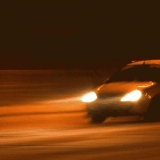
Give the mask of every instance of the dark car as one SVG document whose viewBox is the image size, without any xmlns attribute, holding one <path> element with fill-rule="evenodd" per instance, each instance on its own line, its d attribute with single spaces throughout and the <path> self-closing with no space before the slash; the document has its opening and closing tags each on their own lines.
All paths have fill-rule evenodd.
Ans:
<svg viewBox="0 0 160 160">
<path fill-rule="evenodd" d="M 124 67 L 115 73 L 106 81 L 101 85 L 82 97 L 82 101 L 86 104 L 87 115 L 91 118 L 92 122 L 99 123 L 103 122 L 107 117 L 123 116 L 130 115 L 136 115 L 143 116 L 146 121 L 160 121 L 160 60 L 144 60 L 142 61 L 138 61 L 128 64 Z"/>
</svg>

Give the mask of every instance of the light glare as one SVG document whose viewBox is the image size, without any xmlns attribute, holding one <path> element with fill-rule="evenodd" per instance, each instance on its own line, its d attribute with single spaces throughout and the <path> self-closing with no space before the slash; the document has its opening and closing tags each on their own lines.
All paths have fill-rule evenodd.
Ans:
<svg viewBox="0 0 160 160">
<path fill-rule="evenodd" d="M 91 102 L 97 99 L 97 96 L 95 92 L 91 92 L 87 94 L 82 97 L 82 102 Z"/>
<path fill-rule="evenodd" d="M 124 101 L 138 101 L 136 100 L 140 99 L 141 95 L 142 95 L 141 91 L 137 90 L 135 90 L 127 94 L 122 98 L 121 99 L 122 103 Z"/>
</svg>

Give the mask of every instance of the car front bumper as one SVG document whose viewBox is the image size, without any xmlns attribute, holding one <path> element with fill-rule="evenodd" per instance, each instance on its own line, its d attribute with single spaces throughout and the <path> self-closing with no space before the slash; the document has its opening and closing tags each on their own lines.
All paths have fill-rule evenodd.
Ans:
<svg viewBox="0 0 160 160">
<path fill-rule="evenodd" d="M 134 115 L 144 115 L 147 111 L 149 104 L 149 100 L 145 98 L 141 98 L 139 101 L 133 102 L 121 102 L 119 98 L 112 98 L 110 99 L 97 99 L 96 101 L 88 103 L 86 103 L 86 107 L 87 115 L 90 116 L 91 116 L 98 113 L 99 114 L 104 114 L 107 116 L 105 117 L 113 116 L 117 116 Z"/>
</svg>

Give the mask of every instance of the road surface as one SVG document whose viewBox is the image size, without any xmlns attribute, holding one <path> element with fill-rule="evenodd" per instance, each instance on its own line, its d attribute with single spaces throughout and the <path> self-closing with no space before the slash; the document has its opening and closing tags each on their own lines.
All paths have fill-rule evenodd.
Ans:
<svg viewBox="0 0 160 160">
<path fill-rule="evenodd" d="M 5 100 L 1 103 L 0 112 L 0 160 L 36 160 L 34 159 L 43 160 L 69 160 L 73 159 L 80 160 L 98 160 L 104 159 L 113 160 L 117 159 L 120 160 L 160 160 L 160 123 L 144 123 L 137 117 L 109 118 L 103 124 L 91 124 L 89 119 L 86 118 L 85 107 L 80 100 L 82 94 L 61 94 L 61 97 L 55 98 L 51 93 L 49 89 L 38 94 L 37 87 L 33 89 L 37 94 L 33 101 L 33 95 L 28 92 L 31 88 L 23 87 L 12 87 L 9 89 L 3 90 L 9 87 L 4 85 L 1 89 L 5 93 L 3 96 L 1 90 L 1 97 Z M 7 99 L 8 93 L 17 93 L 17 91 L 23 94 L 19 97 L 23 99 L 19 104 L 18 97 L 15 101 L 7 103 Z M 48 91 L 47 97 L 44 97 L 44 92 L 46 96 L 47 91 Z"/>
<path fill-rule="evenodd" d="M 160 123 L 143 123 L 137 120 L 138 118 L 131 117 L 117 118 L 110 118 L 100 125 L 94 125 L 86 118 L 83 105 L 78 102 L 64 102 L 44 102 L 40 104 L 35 104 L 23 106 L 4 107 L 1 109 L 0 126 L 0 160 L 24 159 L 22 160 L 35 159 L 73 159 L 138 159 L 159 159 L 160 155 Z M 57 106 L 61 105 L 57 110 L 52 106 Z"/>
</svg>

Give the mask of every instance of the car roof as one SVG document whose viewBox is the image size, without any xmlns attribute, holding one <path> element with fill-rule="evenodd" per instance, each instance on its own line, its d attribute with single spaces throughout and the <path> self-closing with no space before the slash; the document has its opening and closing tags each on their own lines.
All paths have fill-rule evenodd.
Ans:
<svg viewBox="0 0 160 160">
<path fill-rule="evenodd" d="M 127 66 L 134 65 L 144 65 L 142 64 L 149 65 L 160 65 L 160 59 L 156 59 L 152 60 L 146 60 L 134 61 L 131 63 L 127 64 Z"/>
</svg>

